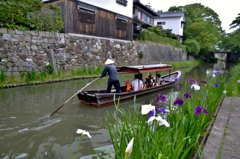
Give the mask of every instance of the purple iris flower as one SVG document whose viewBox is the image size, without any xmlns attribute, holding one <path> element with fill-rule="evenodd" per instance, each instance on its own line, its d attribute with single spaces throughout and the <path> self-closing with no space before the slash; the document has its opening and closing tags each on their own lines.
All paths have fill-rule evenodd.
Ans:
<svg viewBox="0 0 240 159">
<path fill-rule="evenodd" d="M 205 80 L 201 80 L 200 83 L 201 84 L 206 84 L 207 82 Z"/>
<path fill-rule="evenodd" d="M 186 99 L 191 97 L 191 96 L 188 92 L 184 94 L 184 96 Z"/>
<path fill-rule="evenodd" d="M 198 106 L 194 108 L 194 110 L 196 114 L 196 116 L 200 115 L 203 111 L 204 114 L 209 114 L 209 112 L 202 106 Z"/>
<path fill-rule="evenodd" d="M 240 80 L 238 80 L 239 85 L 240 84 Z"/>
<path fill-rule="evenodd" d="M 179 77 L 174 79 L 176 80 L 174 81 L 181 81 L 181 78 Z"/>
<path fill-rule="evenodd" d="M 215 68 L 217 69 L 213 71 L 213 74 L 217 75 L 220 74 L 220 69 L 219 68 Z"/>
<path fill-rule="evenodd" d="M 181 98 L 177 98 L 175 102 L 174 103 L 175 106 L 179 105 L 182 106 L 184 102 Z"/>
<path fill-rule="evenodd" d="M 155 110 L 160 112 L 164 114 L 166 113 L 165 108 L 161 107 L 155 107 Z"/>
<path fill-rule="evenodd" d="M 189 80 L 188 78 L 188 83 L 191 83 L 196 84 L 197 82 L 197 81 L 191 78 Z"/>
<path fill-rule="evenodd" d="M 28 62 L 27 67 L 29 69 L 30 69 L 32 65 L 30 65 L 32 64 Z"/>
<path fill-rule="evenodd" d="M 149 112 L 149 117 L 151 117 L 155 115 L 155 110 L 153 110 Z"/>
<path fill-rule="evenodd" d="M 161 102 L 166 102 L 166 97 L 162 94 L 158 94 L 158 96 L 156 100 L 157 103 L 160 99 Z"/>
<path fill-rule="evenodd" d="M 215 83 L 214 85 L 215 87 L 219 87 L 219 84 Z"/>
<path fill-rule="evenodd" d="M 180 84 L 178 87 L 178 90 L 181 90 L 182 88 L 182 86 Z"/>
</svg>

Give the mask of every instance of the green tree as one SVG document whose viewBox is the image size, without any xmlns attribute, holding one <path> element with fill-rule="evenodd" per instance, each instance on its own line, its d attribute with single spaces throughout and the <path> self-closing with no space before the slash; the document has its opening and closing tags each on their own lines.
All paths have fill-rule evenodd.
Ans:
<svg viewBox="0 0 240 159">
<path fill-rule="evenodd" d="M 239 53 L 240 51 L 240 42 L 239 44 L 240 38 L 240 28 L 238 28 L 238 29 L 230 33 L 224 35 L 224 38 L 222 38 L 220 47 L 221 49 L 234 52 Z M 239 26 L 240 24 L 240 12 L 237 17 L 232 22 L 230 25 L 231 28 L 235 28 Z"/>
<path fill-rule="evenodd" d="M 191 4 L 184 6 L 173 6 L 169 8 L 169 11 L 184 11 L 185 18 L 185 22 L 183 40 L 184 44 L 185 40 L 190 39 L 196 40 L 196 41 L 199 45 L 200 49 L 199 53 L 202 54 L 207 53 L 210 51 L 214 50 L 216 46 L 220 40 L 223 33 L 222 27 L 221 26 L 221 22 L 218 15 L 214 10 L 199 3 L 193 3 L 195 4 Z M 194 44 L 192 43 L 186 42 L 189 44 Z"/>
<path fill-rule="evenodd" d="M 236 16 L 235 21 L 234 19 L 230 25 L 230 29 L 235 28 L 240 26 L 240 12 L 237 17 Z"/>
<path fill-rule="evenodd" d="M 184 41 L 184 44 L 186 52 L 191 54 L 196 55 L 199 53 L 200 49 L 199 43 L 195 40 L 193 39 L 188 39 Z"/>
</svg>

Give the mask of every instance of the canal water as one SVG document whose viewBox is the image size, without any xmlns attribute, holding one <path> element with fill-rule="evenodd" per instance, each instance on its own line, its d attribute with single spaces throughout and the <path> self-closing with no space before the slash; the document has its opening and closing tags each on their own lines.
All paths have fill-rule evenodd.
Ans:
<svg viewBox="0 0 240 159">
<path fill-rule="evenodd" d="M 105 118 L 107 115 L 106 111 L 113 112 L 115 108 L 111 106 L 100 108 L 90 107 L 80 104 L 77 97 L 75 97 L 62 107 L 57 113 L 50 117 L 49 115 L 75 93 L 93 79 L 86 79 L 84 80 L 76 80 L 56 83 L 12 88 L 0 90 L 0 120 L 1 118 L 0 127 L 0 158 L 5 159 L 69 159 L 73 156 L 77 157 L 79 155 L 84 156 L 92 154 L 92 148 L 104 147 L 111 144 L 110 138 L 107 130 L 105 126 Z M 183 82 L 190 78 L 198 80 L 203 80 L 212 75 L 212 71 L 219 67 L 224 72 L 229 72 L 229 67 L 224 63 L 218 63 L 216 64 L 204 64 L 191 68 L 179 69 L 182 71 L 181 82 Z M 93 83 L 85 89 L 105 88 L 106 86 L 107 78 L 103 78 Z M 154 94 L 150 94 L 143 97 L 137 98 L 137 102 L 149 104 L 149 102 L 154 101 L 159 91 Z M 91 134 L 92 138 L 84 136 L 78 152 L 78 148 L 80 136 L 76 132 L 77 129 L 83 129 L 87 131 Z M 134 75 L 128 75 L 120 75 L 121 84 L 123 84 L 126 79 L 132 79 Z M 121 108 L 126 108 L 133 104 L 133 99 L 120 104 Z M 178 90 L 175 88 L 160 92 L 166 94 L 169 92 Z"/>
</svg>

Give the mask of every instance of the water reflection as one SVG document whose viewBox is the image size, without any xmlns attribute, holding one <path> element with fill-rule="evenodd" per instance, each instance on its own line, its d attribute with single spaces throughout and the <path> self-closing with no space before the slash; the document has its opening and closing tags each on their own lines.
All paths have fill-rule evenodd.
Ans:
<svg viewBox="0 0 240 159">
<path fill-rule="evenodd" d="M 0 90 L 0 120 L 0 142 L 1 146 L 0 153 L 0 158 L 17 158 L 21 159 L 26 158 L 37 158 L 41 159 L 48 158 L 54 158 L 69 159 L 73 154 L 76 158 L 78 155 L 78 145 L 80 137 L 76 132 L 77 129 L 87 130 L 91 134 L 92 138 L 90 140 L 88 137 L 84 136 L 80 149 L 81 156 L 92 154 L 91 147 L 95 148 L 105 146 L 111 144 L 110 138 L 107 130 L 105 126 L 105 119 L 107 116 L 106 110 L 112 114 L 115 108 L 111 106 L 103 108 L 97 108 L 81 105 L 76 97 L 70 101 L 61 109 L 51 117 L 48 116 L 57 108 L 61 105 L 78 90 L 94 79 L 87 79 L 85 80 L 77 80 L 52 84 L 48 84 L 15 88 L 5 89 Z M 228 65 L 214 65 L 212 64 L 208 65 L 204 64 L 191 69 L 187 68 L 182 70 L 182 80 L 172 89 L 161 92 L 163 94 L 171 96 L 171 92 L 175 93 L 175 97 L 178 90 L 177 85 L 184 85 L 188 78 L 192 78 L 199 80 L 203 80 L 207 77 L 206 70 L 213 70 L 218 67 L 225 71 L 229 69 Z M 147 104 L 154 103 L 158 92 L 137 98 L 137 103 Z M 106 88 L 107 78 L 103 78 L 91 84 L 87 89 L 99 89 Z M 120 103 L 122 108 L 126 108 L 133 104 L 133 99 L 129 99 L 131 100 Z M 120 78 L 122 85 L 126 79 L 133 78 L 133 75 L 121 75 Z"/>
</svg>

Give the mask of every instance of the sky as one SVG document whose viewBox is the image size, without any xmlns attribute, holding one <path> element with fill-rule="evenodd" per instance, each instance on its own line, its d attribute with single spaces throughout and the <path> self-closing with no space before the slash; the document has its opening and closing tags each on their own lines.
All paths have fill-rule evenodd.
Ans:
<svg viewBox="0 0 240 159">
<path fill-rule="evenodd" d="M 141 3 L 145 5 L 150 3 L 150 4 L 155 10 L 155 11 L 159 10 L 166 11 L 172 6 L 184 6 L 189 4 L 200 3 L 205 6 L 210 8 L 216 12 L 219 16 L 219 18 L 222 23 L 222 27 L 226 32 L 227 33 L 234 31 L 234 29 L 230 29 L 230 26 L 229 26 L 234 19 L 238 16 L 238 13 L 240 13 L 240 0 L 195 0 L 166 0 L 162 1 L 158 0 L 140 0 Z"/>
</svg>

